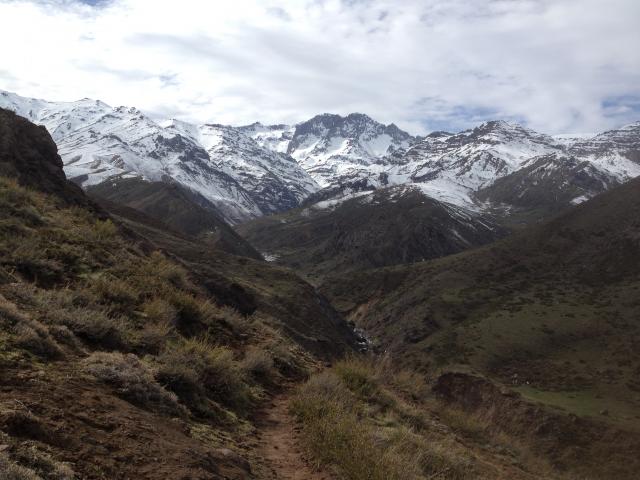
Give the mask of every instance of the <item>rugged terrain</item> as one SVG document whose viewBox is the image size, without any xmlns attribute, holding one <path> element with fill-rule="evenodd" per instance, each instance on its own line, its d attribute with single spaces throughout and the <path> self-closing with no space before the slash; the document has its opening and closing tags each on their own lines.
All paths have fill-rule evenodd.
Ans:
<svg viewBox="0 0 640 480">
<path fill-rule="evenodd" d="M 47 128 L 58 145 L 68 178 L 86 187 L 129 177 L 151 182 L 174 182 L 206 199 L 206 208 L 213 208 L 218 216 L 233 224 L 295 208 L 301 204 L 338 198 L 349 192 L 366 191 L 400 185 L 412 185 L 433 199 L 496 217 L 510 225 L 526 224 L 543 220 L 640 174 L 639 156 L 640 127 L 638 123 L 592 136 L 550 136 L 505 121 L 491 121 L 459 133 L 434 132 L 424 137 L 414 137 L 393 124 L 384 125 L 359 112 L 345 116 L 323 114 L 294 125 L 263 125 L 259 123 L 241 127 L 212 124 L 197 125 L 177 120 L 156 121 L 134 108 L 121 107 L 113 108 L 97 100 L 84 99 L 76 102 L 51 102 L 27 98 L 8 92 L 0 92 L 0 107 L 8 108 Z"/>
<path fill-rule="evenodd" d="M 638 169 L 638 124 L 585 139 L 554 138 L 503 122 L 489 122 L 466 132 L 415 138 L 358 114 L 342 117 L 323 115 L 297 126 L 195 126 L 175 121 L 158 124 L 138 112 L 86 100 L 63 106 L 6 95 L 18 110 L 46 125 L 47 129 L 0 108 L 0 471 L 18 479 L 191 478 L 264 479 L 286 478 L 367 479 L 635 479 L 640 468 L 639 364 L 640 179 L 632 180 Z M 228 223 L 287 209 L 236 227 L 249 241 L 241 239 Z M 165 172 L 158 179 L 132 167 L 139 161 Z M 106 146 L 126 153 L 124 163 L 100 156 Z M 501 223 L 526 226 L 510 236 Z M 228 190 L 206 190 L 221 179 Z M 73 162 L 71 138 L 82 155 Z M 109 130 L 132 136 L 107 139 Z M 87 170 L 69 183 L 66 173 Z"/>
<path fill-rule="evenodd" d="M 419 262 L 448 255 L 492 242 L 507 234 L 507 230 L 474 212 L 446 203 L 442 203 L 424 195 L 420 189 L 408 185 L 360 192 L 342 198 L 318 202 L 287 213 L 257 219 L 237 227 L 238 232 L 273 262 L 288 266 L 304 273 L 315 282 L 330 274 L 400 264 Z"/>
<path fill-rule="evenodd" d="M 636 179 L 590 200 L 547 223 L 529 228 L 495 244 L 422 264 L 356 273 L 327 279 L 322 290 L 340 310 L 392 353 L 401 364 L 418 368 L 431 375 L 444 371 L 463 371 L 455 386 L 448 385 L 446 394 L 462 403 L 470 395 L 479 395 L 475 408 L 489 408 L 482 400 L 489 394 L 474 393 L 486 380 L 472 380 L 474 374 L 492 380 L 527 399 L 554 409 L 564 417 L 585 419 L 597 429 L 619 431 L 624 445 L 633 450 L 638 447 L 640 397 L 637 376 L 640 366 L 635 352 L 640 338 L 638 319 L 640 304 L 640 180 Z M 557 439 L 553 447 L 562 450 L 577 442 L 608 452 L 604 457 L 621 462 L 626 453 L 586 439 L 574 431 L 569 438 Z M 604 479 L 612 466 L 599 455 Z M 629 478 L 637 465 L 628 463 L 624 475 Z M 464 382 L 479 382 L 474 386 Z"/>
<path fill-rule="evenodd" d="M 191 237 L 183 236 L 134 210 L 119 206 L 111 213 L 85 196 L 79 188 L 66 180 L 53 142 L 45 130 L 6 110 L 0 111 L 0 301 L 0 474 L 19 479 L 212 478 L 250 478 L 258 472 L 270 472 L 268 462 L 249 445 L 255 430 L 254 418 L 268 393 L 306 375 L 324 361 L 356 349 L 358 339 L 345 322 L 313 288 L 291 273 L 252 259 L 225 254 Z"/>
<path fill-rule="evenodd" d="M 171 180 L 199 194 L 215 205 L 221 215 L 232 223 L 290 208 L 317 189 L 317 185 L 291 157 L 262 148 L 251 138 L 234 129 L 218 125 L 193 125 L 178 121 L 156 122 L 137 109 L 122 107 L 113 108 L 99 101 L 85 99 L 75 102 L 50 102 L 22 97 L 6 92 L 0 92 L 0 107 L 7 108 L 47 128 L 58 147 L 68 178 L 85 187 L 95 185 L 118 178 L 136 178 L 153 182 Z"/>
</svg>

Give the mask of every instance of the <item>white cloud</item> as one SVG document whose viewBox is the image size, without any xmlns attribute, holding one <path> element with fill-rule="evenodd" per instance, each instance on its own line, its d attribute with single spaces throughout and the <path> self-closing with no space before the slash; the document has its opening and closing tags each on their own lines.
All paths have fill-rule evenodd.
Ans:
<svg viewBox="0 0 640 480">
<path fill-rule="evenodd" d="M 0 1 L 1 88 L 27 95 L 63 101 L 93 96 L 113 105 L 130 104 L 156 115 L 222 123 L 297 122 L 321 112 L 364 112 L 384 122 L 394 122 L 417 133 L 433 129 L 459 129 L 490 118 L 516 119 L 542 131 L 598 131 L 640 118 L 640 31 L 637 27 L 640 7 L 638 0 L 402 0 L 237 0 L 161 2 L 154 0 L 75 1 L 71 0 Z"/>
</svg>

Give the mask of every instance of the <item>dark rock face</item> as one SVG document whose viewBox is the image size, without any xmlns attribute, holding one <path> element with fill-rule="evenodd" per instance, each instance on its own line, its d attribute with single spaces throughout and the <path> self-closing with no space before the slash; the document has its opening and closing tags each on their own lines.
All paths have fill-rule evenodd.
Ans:
<svg viewBox="0 0 640 480">
<path fill-rule="evenodd" d="M 88 205 L 89 203 L 80 188 L 68 181 L 63 171 L 63 163 L 57 152 L 56 145 L 45 128 L 37 126 L 12 112 L 4 109 L 0 109 L 0 175 L 15 178 L 22 185 L 54 195 L 67 204 Z"/>
</svg>

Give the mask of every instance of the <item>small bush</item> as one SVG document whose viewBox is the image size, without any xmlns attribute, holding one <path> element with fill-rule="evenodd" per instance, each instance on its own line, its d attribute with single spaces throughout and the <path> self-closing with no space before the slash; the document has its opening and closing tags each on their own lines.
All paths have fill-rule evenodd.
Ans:
<svg viewBox="0 0 640 480">
<path fill-rule="evenodd" d="M 60 309 L 49 312 L 48 317 L 49 321 L 55 324 L 64 325 L 79 338 L 88 344 L 95 347 L 99 347 L 111 350 L 123 350 L 127 349 L 127 343 L 125 339 L 125 331 L 126 333 L 125 320 L 122 318 L 114 318 L 99 310 L 94 310 L 86 308 L 69 308 L 65 309 Z"/>
<path fill-rule="evenodd" d="M 76 477 L 73 470 L 68 463 L 60 462 L 54 459 L 48 454 L 31 445 L 24 449 L 17 452 L 16 457 L 19 462 L 33 470 L 48 480 L 72 480 Z"/>
<path fill-rule="evenodd" d="M 125 314 L 135 308 L 139 301 L 139 296 L 135 289 L 128 283 L 114 276 L 101 276 L 91 281 L 91 290 L 97 297 L 99 303 L 105 306 L 109 309 L 117 313 Z"/>
<path fill-rule="evenodd" d="M 248 333 L 251 327 L 251 323 L 249 319 L 241 314 L 236 310 L 230 307 L 226 306 L 219 309 L 219 314 L 221 321 L 227 324 L 232 330 L 236 335 L 243 335 Z"/>
<path fill-rule="evenodd" d="M 170 325 L 175 323 L 177 314 L 177 311 L 175 307 L 165 300 L 161 298 L 154 298 L 145 302 L 142 306 L 142 311 L 146 316 L 149 321 L 157 323 Z"/>
<path fill-rule="evenodd" d="M 6 328 L 12 327 L 20 322 L 24 322 L 28 321 L 28 317 L 19 311 L 15 304 L 6 300 L 7 299 L 0 294 L 0 325 Z"/>
<path fill-rule="evenodd" d="M 147 324 L 139 331 L 134 334 L 131 342 L 132 349 L 136 352 L 157 355 L 164 349 L 168 340 L 172 335 L 173 329 L 168 323 L 152 323 L 151 324 Z"/>
<path fill-rule="evenodd" d="M 473 477 L 470 461 L 465 458 L 458 458 L 455 453 L 425 437 L 414 432 L 403 423 L 403 416 L 396 412 L 397 406 L 378 417 L 380 411 L 372 408 L 369 402 L 378 403 L 369 397 L 372 391 L 370 384 L 375 384 L 379 393 L 383 393 L 376 364 L 360 359 L 352 359 L 337 363 L 333 371 L 326 371 L 312 377 L 298 391 L 290 406 L 302 426 L 303 443 L 319 464 L 332 465 L 337 469 L 341 477 L 350 480 L 419 480 L 430 478 L 459 480 Z M 392 404 L 398 404 L 401 400 L 393 400 Z"/>
<path fill-rule="evenodd" d="M 247 350 L 241 364 L 243 370 L 247 372 L 255 379 L 262 383 L 270 381 L 274 374 L 274 361 L 271 355 L 264 350 L 254 347 L 252 347 Z"/>
<path fill-rule="evenodd" d="M 341 378 L 349 389 L 362 397 L 367 399 L 372 397 L 379 391 L 378 380 L 376 376 L 376 372 L 370 362 L 365 359 L 353 358 L 337 362 L 334 368 L 335 373 Z"/>
<path fill-rule="evenodd" d="M 175 290 L 168 300 L 176 311 L 175 322 L 175 326 L 180 333 L 189 337 L 195 336 L 202 333 L 206 330 L 205 317 L 205 312 L 203 312 L 203 304 L 192 294 L 183 291 Z"/>
<path fill-rule="evenodd" d="M 114 223 L 109 219 L 103 221 L 98 219 L 93 225 L 92 231 L 94 240 L 100 242 L 106 242 L 114 240 L 118 235 L 118 230 Z"/>
<path fill-rule="evenodd" d="M 64 356 L 60 347 L 51 335 L 46 327 L 37 321 L 29 319 L 20 321 L 14 328 L 15 337 L 14 341 L 15 345 L 31 352 L 41 357 L 51 359 L 60 358 Z"/>
<path fill-rule="evenodd" d="M 51 335 L 58 343 L 66 346 L 71 348 L 74 352 L 81 352 L 83 351 L 81 342 L 69 328 L 63 325 L 49 325 L 48 328 Z"/>
<path fill-rule="evenodd" d="M 304 440 L 312 454 L 320 464 L 328 464 L 337 466 L 343 478 L 350 480 L 397 480 L 412 478 L 404 476 L 407 466 L 400 470 L 396 470 L 395 466 L 384 460 L 385 452 L 374 439 L 372 430 L 358 418 L 353 402 L 345 401 L 351 396 L 338 377 L 330 373 L 318 375 L 304 386 L 292 403 L 292 409 L 302 424 Z"/>
<path fill-rule="evenodd" d="M 32 470 L 21 466 L 12 461 L 6 454 L 0 452 L 0 480 L 43 480 Z"/>
<path fill-rule="evenodd" d="M 157 377 L 160 382 L 179 396 L 186 403 L 197 408 L 201 407 L 202 401 L 201 395 L 228 407 L 241 414 L 246 413 L 254 399 L 250 388 L 246 381 L 244 373 L 240 365 L 233 358 L 233 354 L 228 348 L 213 346 L 205 339 L 187 340 L 165 352 L 160 356 Z"/>
<path fill-rule="evenodd" d="M 153 410 L 173 414 L 184 414 L 184 408 L 178 402 L 176 395 L 166 390 L 156 382 L 152 371 L 133 354 L 128 354 L 96 352 L 83 361 L 86 371 L 101 381 L 115 387 L 118 393 L 127 400 L 139 406 Z"/>
</svg>

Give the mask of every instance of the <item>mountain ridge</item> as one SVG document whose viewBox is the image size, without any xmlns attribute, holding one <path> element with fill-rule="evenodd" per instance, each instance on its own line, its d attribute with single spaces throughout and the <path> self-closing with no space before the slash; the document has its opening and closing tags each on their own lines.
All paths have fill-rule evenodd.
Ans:
<svg viewBox="0 0 640 480">
<path fill-rule="evenodd" d="M 423 137 L 414 137 L 393 124 L 385 125 L 360 112 L 343 116 L 325 113 L 294 125 L 257 123 L 236 127 L 211 123 L 200 125 L 174 120 L 156 123 L 135 108 L 119 107 L 112 109 L 103 102 L 87 99 L 59 104 L 0 92 L 0 106 L 8 107 L 47 126 L 57 143 L 68 175 L 86 187 L 109 179 L 137 177 L 151 181 L 175 181 L 207 198 L 230 224 L 238 224 L 254 218 L 290 210 L 314 198 L 320 201 L 342 195 L 344 189 L 363 191 L 408 184 L 418 186 L 426 196 L 470 210 L 515 217 L 506 223 L 536 221 L 640 175 L 640 122 L 591 136 L 576 136 L 568 139 L 539 133 L 520 125 L 500 120 L 487 121 L 474 128 L 457 133 L 433 132 Z M 557 175 L 547 183 L 551 196 L 560 200 L 535 205 L 500 192 L 517 177 L 522 194 L 531 200 L 537 196 L 524 193 L 534 191 L 539 181 L 539 171 L 530 167 L 542 158 L 553 156 Z M 579 173 L 581 186 L 566 188 L 566 182 L 576 178 L 577 172 L 569 174 L 576 162 L 585 164 Z"/>
</svg>

